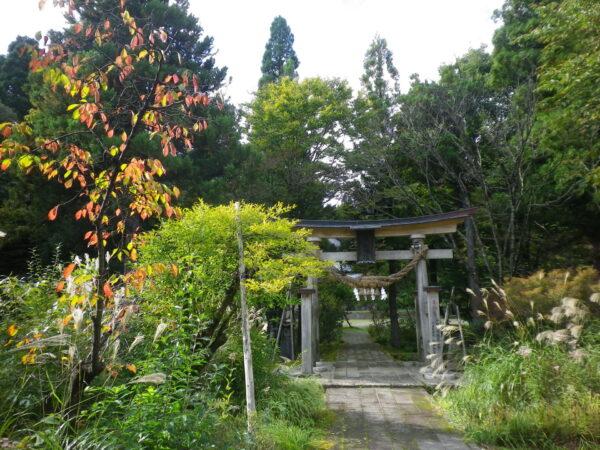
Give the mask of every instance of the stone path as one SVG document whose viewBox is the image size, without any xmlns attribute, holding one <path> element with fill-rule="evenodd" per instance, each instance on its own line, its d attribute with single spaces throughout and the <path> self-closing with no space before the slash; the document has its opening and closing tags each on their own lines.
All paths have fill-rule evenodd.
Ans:
<svg viewBox="0 0 600 450">
<path fill-rule="evenodd" d="M 337 418 L 331 430 L 337 449 L 380 449 L 463 450 L 476 448 L 465 443 L 451 431 L 448 425 L 435 409 L 429 394 L 420 386 L 417 365 L 397 363 L 376 344 L 370 342 L 368 334 L 364 331 L 344 330 L 344 339 L 347 343 L 346 347 L 340 354 L 337 361 L 322 373 L 324 385 L 327 389 L 327 404 L 330 410 L 336 414 Z"/>
<path fill-rule="evenodd" d="M 322 363 L 321 381 L 326 388 L 335 387 L 358 386 L 367 387 L 420 387 L 424 384 L 434 385 L 438 382 L 431 380 L 426 380 L 419 371 L 423 364 L 416 362 L 400 362 L 395 360 L 388 354 L 382 351 L 379 345 L 372 342 L 366 330 L 359 330 L 343 329 L 343 339 L 346 345 L 339 354 L 336 362 L 328 362 Z"/>
</svg>

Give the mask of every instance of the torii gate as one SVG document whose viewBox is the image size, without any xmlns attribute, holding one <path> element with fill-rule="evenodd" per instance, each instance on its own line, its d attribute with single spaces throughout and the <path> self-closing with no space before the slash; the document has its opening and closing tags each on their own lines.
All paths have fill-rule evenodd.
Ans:
<svg viewBox="0 0 600 450">
<path fill-rule="evenodd" d="M 419 249 L 424 245 L 427 235 L 447 234 L 456 232 L 457 225 L 463 223 L 465 219 L 475 213 L 477 209 L 467 209 L 447 213 L 408 218 L 377 220 L 333 221 L 309 220 L 300 220 L 295 227 L 311 229 L 311 236 L 307 239 L 318 245 L 322 239 L 335 238 L 353 238 L 357 240 L 357 252 L 319 252 L 320 259 L 338 262 L 345 261 L 372 262 L 384 260 L 411 260 Z M 441 332 L 437 327 L 440 323 L 439 295 L 440 287 L 429 286 L 426 260 L 422 259 L 416 263 L 416 308 L 419 319 L 417 323 L 417 340 L 420 360 L 425 361 L 427 355 L 432 353 L 441 356 Z M 301 297 L 302 359 L 302 373 L 312 374 L 315 363 L 318 358 L 318 299 L 317 280 L 309 276 L 306 288 L 300 290 Z M 413 241 L 410 250 L 397 250 L 375 251 L 375 238 L 396 237 L 407 236 Z M 453 259 L 453 252 L 449 249 L 429 249 L 425 259 Z"/>
</svg>

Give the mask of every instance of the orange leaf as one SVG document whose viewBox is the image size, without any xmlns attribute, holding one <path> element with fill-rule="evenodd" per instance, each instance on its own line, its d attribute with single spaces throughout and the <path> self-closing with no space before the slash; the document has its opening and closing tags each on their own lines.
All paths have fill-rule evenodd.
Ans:
<svg viewBox="0 0 600 450">
<path fill-rule="evenodd" d="M 103 287 L 103 291 L 106 298 L 111 299 L 114 295 L 114 294 L 108 282 L 106 282 Z"/>
<path fill-rule="evenodd" d="M 108 20 L 107 19 L 104 23 L 104 27 L 107 31 L 110 27 L 110 21 Z"/>
<path fill-rule="evenodd" d="M 63 274 L 64 278 L 67 279 L 75 268 L 75 264 L 73 263 L 71 263 L 64 269 Z"/>
<path fill-rule="evenodd" d="M 57 286 L 56 288 L 56 292 L 61 292 L 64 287 L 64 281 L 60 281 Z"/>
<path fill-rule="evenodd" d="M 0 169 L 3 171 L 7 170 L 8 168 L 11 164 L 11 160 L 10 159 L 6 159 L 3 161 L 2 162 L 0 166 Z"/>
<path fill-rule="evenodd" d="M 2 136 L 6 138 L 7 138 L 11 135 L 12 131 L 12 128 L 9 126 L 5 126 L 2 130 Z"/>
<path fill-rule="evenodd" d="M 48 212 L 48 219 L 52 221 L 56 219 L 58 211 L 58 205 L 57 205 Z"/>
<path fill-rule="evenodd" d="M 64 326 L 68 325 L 72 318 L 72 315 L 67 315 L 67 316 L 63 318 L 62 323 L 63 328 Z"/>
<path fill-rule="evenodd" d="M 175 264 L 171 264 L 170 266 L 172 274 L 174 275 L 172 276 L 177 276 L 178 274 L 178 269 L 176 265 Z"/>
<path fill-rule="evenodd" d="M 81 29 L 82 29 L 82 25 L 81 23 L 77 23 L 75 26 L 74 31 L 76 34 L 80 33 Z"/>
<path fill-rule="evenodd" d="M 135 364 L 127 364 L 126 367 L 128 370 L 135 374 L 137 372 L 137 368 L 136 368 Z"/>
<path fill-rule="evenodd" d="M 16 325 L 13 324 L 8 327 L 8 333 L 10 337 L 15 336 L 17 332 L 17 328 Z"/>
</svg>

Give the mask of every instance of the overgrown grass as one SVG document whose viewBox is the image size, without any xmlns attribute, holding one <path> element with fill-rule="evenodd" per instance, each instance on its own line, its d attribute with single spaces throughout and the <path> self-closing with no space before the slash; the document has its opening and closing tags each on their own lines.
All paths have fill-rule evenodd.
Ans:
<svg viewBox="0 0 600 450">
<path fill-rule="evenodd" d="M 449 391 L 440 402 L 449 411 L 452 421 L 463 429 L 470 438 L 478 442 L 520 448 L 554 448 L 558 445 L 600 445 L 600 354 L 597 348 L 587 348 L 588 355 L 580 361 L 558 347 L 532 345 L 526 348 L 514 349 L 509 343 L 497 344 L 489 343 L 481 348 L 477 361 L 466 365 L 462 387 Z"/>
<path fill-rule="evenodd" d="M 539 273 L 527 279 L 518 279 L 505 290 L 496 286 L 483 301 L 486 306 L 491 298 L 495 307 L 491 314 L 485 314 L 487 334 L 465 366 L 463 381 L 460 387 L 442 392 L 440 403 L 446 408 L 453 423 L 463 429 L 468 437 L 481 444 L 499 445 L 514 448 L 600 448 L 600 316 L 598 312 L 599 294 L 588 295 L 598 286 L 598 275 L 586 269 L 579 271 L 573 282 L 569 283 L 569 274 L 554 272 L 548 281 Z M 558 294 L 573 293 L 575 287 L 590 297 L 581 299 L 570 297 L 559 298 Z M 543 292 L 548 293 L 548 298 L 537 297 Z M 545 313 L 537 312 L 538 304 Z M 532 296 L 531 302 L 527 303 L 527 296 Z"/>
<path fill-rule="evenodd" d="M 346 347 L 346 343 L 340 339 L 333 342 L 321 343 L 319 347 L 320 355 L 320 359 L 323 361 L 333 362 L 337 360 L 340 352 Z"/>
</svg>

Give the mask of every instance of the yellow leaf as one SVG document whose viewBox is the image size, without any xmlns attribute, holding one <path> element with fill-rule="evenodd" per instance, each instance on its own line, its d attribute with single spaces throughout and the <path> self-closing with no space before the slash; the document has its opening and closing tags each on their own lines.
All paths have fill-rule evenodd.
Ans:
<svg viewBox="0 0 600 450">
<path fill-rule="evenodd" d="M 147 56 L 148 52 L 147 50 L 143 50 L 138 54 L 140 55 L 138 55 L 140 59 L 145 58 L 143 57 Z"/>
<path fill-rule="evenodd" d="M 8 327 L 8 333 L 10 337 L 15 336 L 17 332 L 17 328 L 16 325 L 13 324 Z"/>
<path fill-rule="evenodd" d="M 137 372 L 137 368 L 136 368 L 135 364 L 127 364 L 126 367 L 128 370 L 135 374 Z"/>
<path fill-rule="evenodd" d="M 35 354 L 27 354 L 22 357 L 22 363 L 25 364 L 33 364 L 35 361 Z"/>
</svg>

